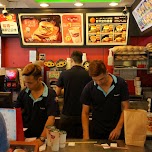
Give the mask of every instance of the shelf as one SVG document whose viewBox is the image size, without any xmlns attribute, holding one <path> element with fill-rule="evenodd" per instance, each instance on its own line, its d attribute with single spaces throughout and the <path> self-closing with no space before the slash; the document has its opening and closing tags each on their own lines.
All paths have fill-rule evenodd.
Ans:
<svg viewBox="0 0 152 152">
<path fill-rule="evenodd" d="M 125 67 L 127 68 L 114 68 L 114 70 L 147 70 L 147 68 L 129 68 Z"/>
<path fill-rule="evenodd" d="M 115 63 L 117 61 L 147 61 L 147 59 L 143 59 L 133 60 L 127 60 L 129 59 L 123 60 L 119 60 L 115 59 Z"/>
<path fill-rule="evenodd" d="M 115 53 L 114 56 L 119 55 L 139 55 L 144 54 L 142 55 L 147 55 L 147 53 L 145 52 L 138 52 L 132 53 L 134 52 L 129 52 L 127 53 Z"/>
</svg>

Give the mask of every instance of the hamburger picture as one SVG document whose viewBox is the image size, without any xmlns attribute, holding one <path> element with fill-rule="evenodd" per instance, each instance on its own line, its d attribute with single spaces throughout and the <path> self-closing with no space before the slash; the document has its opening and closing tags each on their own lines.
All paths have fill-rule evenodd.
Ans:
<svg viewBox="0 0 152 152">
<path fill-rule="evenodd" d="M 56 22 L 52 21 L 51 22 L 45 21 L 41 21 L 39 24 L 38 28 L 36 29 L 32 35 L 33 42 L 34 41 L 39 42 L 43 41 L 44 42 L 56 41 L 58 40 L 59 32 L 59 27 L 55 26 Z"/>
</svg>

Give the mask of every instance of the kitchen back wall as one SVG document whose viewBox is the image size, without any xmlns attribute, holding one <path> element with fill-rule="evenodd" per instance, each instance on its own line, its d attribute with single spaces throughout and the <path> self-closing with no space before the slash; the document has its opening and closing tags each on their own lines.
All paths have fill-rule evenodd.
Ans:
<svg viewBox="0 0 152 152">
<path fill-rule="evenodd" d="M 94 47 L 88 48 L 48 48 L 23 48 L 20 46 L 20 42 L 19 38 L 15 38 L 13 37 L 9 38 L 3 37 L 2 40 L 2 67 L 24 67 L 28 62 L 29 64 L 29 50 L 37 50 L 38 53 L 44 53 L 46 56 L 46 60 L 52 60 L 55 62 L 59 59 L 66 59 L 71 56 L 70 55 L 73 50 L 78 50 L 86 53 L 87 55 L 87 59 L 90 61 L 94 59 L 99 59 L 103 60 L 107 65 L 107 61 L 108 53 L 109 53 L 108 48 L 98 47 L 99 48 Z M 150 37 L 131 37 L 128 45 L 139 45 L 146 46 L 146 44 L 151 42 L 152 44 L 152 36 L 148 36 Z"/>
</svg>

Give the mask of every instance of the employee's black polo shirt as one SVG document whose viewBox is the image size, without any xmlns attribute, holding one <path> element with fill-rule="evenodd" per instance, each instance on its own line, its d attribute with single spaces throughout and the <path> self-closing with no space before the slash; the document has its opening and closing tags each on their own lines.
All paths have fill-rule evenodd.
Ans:
<svg viewBox="0 0 152 152">
<path fill-rule="evenodd" d="M 82 104 L 80 103 L 80 99 L 81 93 L 84 87 L 91 79 L 91 78 L 88 73 L 83 67 L 76 65 L 71 68 L 71 69 L 64 71 L 61 73 L 57 83 L 58 88 L 59 87 L 64 88 L 64 102 L 62 114 L 69 116 L 80 116 L 81 114 L 82 108 Z"/>
<path fill-rule="evenodd" d="M 25 133 L 26 136 L 27 134 L 27 137 L 39 137 L 41 134 L 44 128 L 46 122 L 48 118 L 48 116 L 56 116 L 57 112 L 57 104 L 55 100 L 56 94 L 54 90 L 50 89 L 44 84 L 45 86 L 45 88 L 43 93 L 41 97 L 34 101 L 30 93 L 30 90 L 26 88 L 23 90 L 21 92 L 18 97 L 15 107 L 23 109 L 22 117 L 23 119 L 23 124 L 24 128 L 28 128 L 28 129 Z"/>
<path fill-rule="evenodd" d="M 82 93 L 81 100 L 82 103 L 86 105 L 92 105 L 92 118 L 94 129 L 99 133 L 111 132 L 116 126 L 120 117 L 121 111 L 121 102 L 124 101 L 129 100 L 129 96 L 128 89 L 126 82 L 122 78 L 111 75 L 113 79 L 113 83 L 109 90 L 107 94 L 93 81 L 89 82 L 85 87 Z"/>
</svg>

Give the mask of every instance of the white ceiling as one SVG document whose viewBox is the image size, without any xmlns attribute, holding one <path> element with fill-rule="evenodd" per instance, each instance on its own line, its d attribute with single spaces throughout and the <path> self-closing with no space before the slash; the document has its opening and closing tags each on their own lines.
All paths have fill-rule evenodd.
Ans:
<svg viewBox="0 0 152 152">
<path fill-rule="evenodd" d="M 0 0 L 0 4 L 1 3 L 4 5 L 6 5 L 6 8 L 40 8 L 39 4 L 37 3 L 33 0 Z M 109 3 L 84 3 L 84 5 L 80 8 L 105 8 L 109 7 Z M 72 4 L 74 3 L 52 3 L 48 4 L 51 5 L 47 8 L 77 8 Z M 135 0 L 121 0 L 121 2 L 116 6 L 118 7 L 122 7 L 126 6 L 129 7 L 133 4 Z"/>
</svg>

